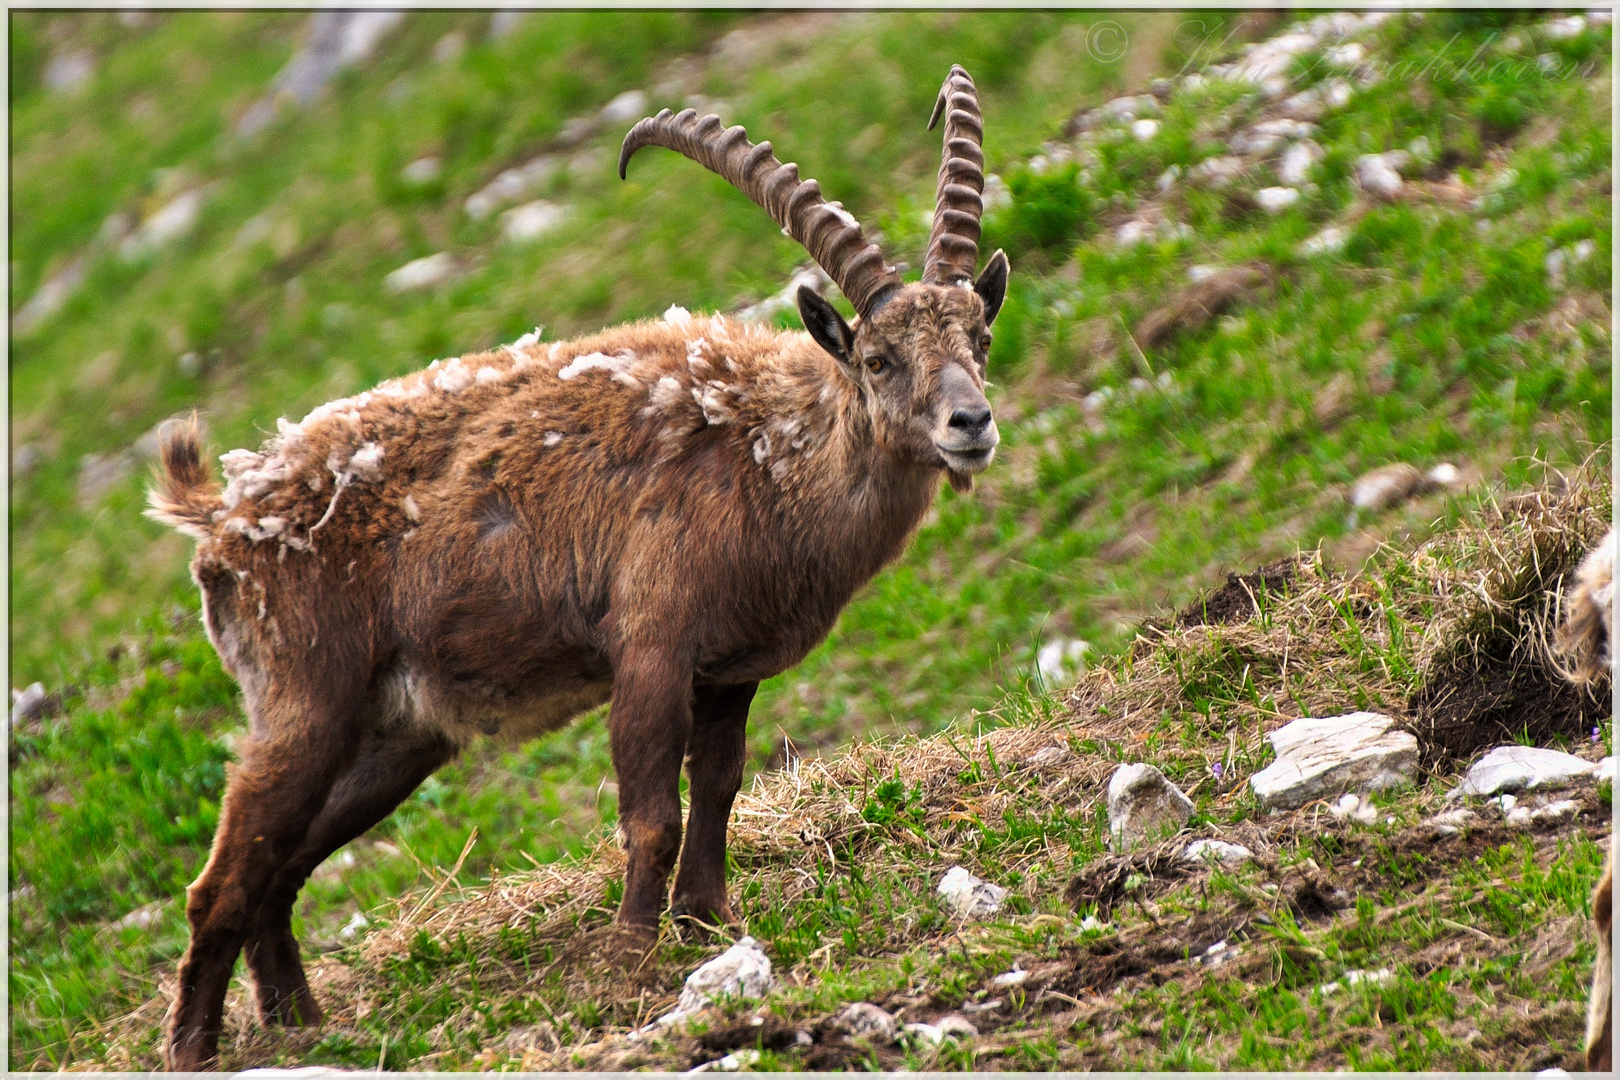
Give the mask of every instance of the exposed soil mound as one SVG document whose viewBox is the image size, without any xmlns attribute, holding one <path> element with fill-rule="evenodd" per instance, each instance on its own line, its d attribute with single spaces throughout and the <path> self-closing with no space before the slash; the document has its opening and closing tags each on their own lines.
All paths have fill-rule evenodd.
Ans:
<svg viewBox="0 0 1620 1080">
<path fill-rule="evenodd" d="M 1181 628 L 1203 625 L 1222 625 L 1245 620 L 1257 611 L 1257 602 L 1261 597 L 1282 593 L 1294 578 L 1299 564 L 1299 559 L 1289 558 L 1262 566 L 1250 574 L 1228 573 L 1226 585 L 1183 608 L 1176 616 L 1175 625 Z"/>
</svg>

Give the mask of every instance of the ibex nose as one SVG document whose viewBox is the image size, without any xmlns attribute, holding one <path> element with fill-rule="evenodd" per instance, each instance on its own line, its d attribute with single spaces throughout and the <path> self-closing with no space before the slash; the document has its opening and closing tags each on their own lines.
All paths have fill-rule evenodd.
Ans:
<svg viewBox="0 0 1620 1080">
<path fill-rule="evenodd" d="M 950 428 L 960 430 L 971 435 L 977 435 L 988 425 L 992 416 L 991 408 L 986 406 L 982 408 L 958 408 L 952 412 L 948 424 Z"/>
</svg>

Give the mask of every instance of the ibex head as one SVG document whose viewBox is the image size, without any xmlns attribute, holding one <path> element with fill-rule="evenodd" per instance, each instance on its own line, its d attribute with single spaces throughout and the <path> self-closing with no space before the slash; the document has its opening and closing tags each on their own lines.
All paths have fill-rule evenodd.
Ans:
<svg viewBox="0 0 1620 1080">
<path fill-rule="evenodd" d="M 779 163 L 768 141 L 752 145 L 741 126 L 724 129 L 718 117 L 665 111 L 637 123 L 624 139 L 618 167 L 623 178 L 630 157 L 644 145 L 674 149 L 716 172 L 754 200 L 807 249 L 849 299 L 859 315 L 854 327 L 823 297 L 804 287 L 798 294 L 800 313 L 812 338 L 839 362 L 839 369 L 861 389 L 881 446 L 912 463 L 945 467 L 954 488 L 968 490 L 972 475 L 989 465 L 999 438 L 984 390 L 991 327 L 1005 297 L 1010 265 L 999 249 L 976 277 L 983 187 L 982 119 L 973 82 L 961 66 L 954 66 L 940 92 L 929 127 L 946 117 L 933 227 L 921 282 L 905 284 L 877 247 L 865 240 L 858 222 L 838 204 L 825 201 L 815 180 L 800 181 L 796 165 Z"/>
</svg>

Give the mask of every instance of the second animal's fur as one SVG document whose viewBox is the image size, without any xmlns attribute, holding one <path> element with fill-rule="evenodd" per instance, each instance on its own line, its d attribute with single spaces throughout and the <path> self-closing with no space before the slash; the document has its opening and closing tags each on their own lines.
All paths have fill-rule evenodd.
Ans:
<svg viewBox="0 0 1620 1080">
<path fill-rule="evenodd" d="M 501 349 L 445 361 L 286 423 L 262 450 L 226 453 L 223 488 L 209 476 L 195 423 L 168 427 L 151 514 L 198 539 L 193 565 L 209 638 L 242 688 L 251 727 L 228 781 L 211 858 L 187 895 L 191 942 L 180 966 L 164 1055 L 171 1069 L 212 1067 L 235 957 L 244 951 L 261 1020 L 305 1024 L 320 1018 L 291 929 L 292 904 L 309 873 L 332 852 L 376 823 L 477 734 L 529 739 L 611 699 L 609 726 L 627 868 L 619 922 L 636 941 L 650 942 L 676 870 L 672 909 L 705 923 L 733 921 L 725 884 L 726 822 L 744 770 L 746 712 L 759 681 L 791 667 L 824 637 L 851 595 L 900 552 L 946 479 L 963 492 L 990 462 L 999 438 L 984 391 L 991 327 L 1005 295 L 1009 265 L 999 251 L 976 276 L 983 170 L 981 122 L 972 81 L 957 67 L 940 93 L 934 119 L 946 118 L 935 221 L 922 282 L 904 283 L 849 215 L 741 131 L 689 112 L 644 119 L 627 136 L 619 168 L 643 145 L 674 148 L 728 178 L 802 242 L 857 308 L 853 326 L 820 295 L 799 292 L 807 334 L 782 333 L 682 311 L 573 342 L 542 344 L 532 335 Z M 685 760 L 692 806 L 683 839 L 680 775 Z"/>
</svg>

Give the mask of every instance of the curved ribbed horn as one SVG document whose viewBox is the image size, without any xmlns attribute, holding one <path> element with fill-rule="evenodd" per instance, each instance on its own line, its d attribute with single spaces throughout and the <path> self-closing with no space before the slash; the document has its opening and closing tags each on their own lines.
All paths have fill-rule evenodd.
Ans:
<svg viewBox="0 0 1620 1080">
<path fill-rule="evenodd" d="M 624 138 L 619 159 L 619 174 L 623 180 L 630 157 L 642 147 L 653 145 L 675 150 L 720 175 L 762 207 L 803 246 L 846 295 L 860 315 L 865 318 L 879 301 L 902 284 L 896 270 L 887 264 L 877 246 L 866 241 L 858 222 L 837 203 L 826 202 L 815 179 L 800 181 L 796 164 L 782 164 L 773 156 L 770 142 L 751 144 L 742 126 L 723 129 L 719 117 L 711 114 L 700 119 L 692 108 L 673 115 L 666 109 L 637 123 Z"/>
<path fill-rule="evenodd" d="M 984 171 L 982 116 L 971 76 L 959 65 L 954 64 L 940 91 L 928 126 L 931 131 L 944 113 L 946 117 L 941 165 L 938 174 L 935 212 L 922 281 L 938 285 L 972 280 L 976 271 L 983 205 Z"/>
</svg>

